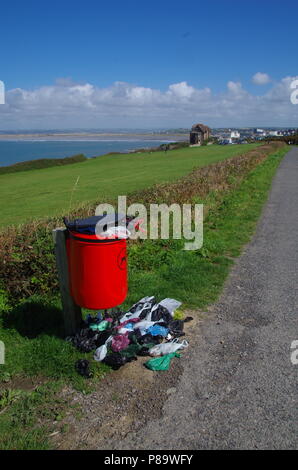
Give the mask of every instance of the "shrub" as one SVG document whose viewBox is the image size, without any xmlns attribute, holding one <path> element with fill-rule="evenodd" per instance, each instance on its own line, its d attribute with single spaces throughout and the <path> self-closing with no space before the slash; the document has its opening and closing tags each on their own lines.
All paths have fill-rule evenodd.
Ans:
<svg viewBox="0 0 298 470">
<path fill-rule="evenodd" d="M 82 162 L 88 160 L 83 154 L 79 154 L 71 157 L 60 158 L 54 159 L 40 159 L 21 162 L 8 166 L 0 167 L 0 174 L 5 174 L 36 169 L 40 169 L 71 164 Z"/>
</svg>

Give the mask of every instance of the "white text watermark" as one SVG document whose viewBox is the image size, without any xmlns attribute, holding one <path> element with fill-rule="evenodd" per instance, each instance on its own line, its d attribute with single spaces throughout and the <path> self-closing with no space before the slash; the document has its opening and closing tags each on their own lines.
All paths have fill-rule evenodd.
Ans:
<svg viewBox="0 0 298 470">
<path fill-rule="evenodd" d="M 291 344 L 291 350 L 294 350 L 291 353 L 291 363 L 294 365 L 298 365 L 298 340 L 293 340 Z"/>
<path fill-rule="evenodd" d="M 0 341 L 0 365 L 6 364 L 5 363 L 5 346 L 3 341 Z"/>
<path fill-rule="evenodd" d="M 0 80 L 0 105 L 3 104 L 5 104 L 5 87 L 4 82 Z"/>
<path fill-rule="evenodd" d="M 291 103 L 295 105 L 297 105 L 298 103 L 298 79 L 292 81 L 290 86 L 293 90 L 291 94 Z"/>
<path fill-rule="evenodd" d="M 116 213 L 124 216 L 130 218 L 127 228 L 123 227 L 126 232 L 126 238 L 135 239 L 149 239 L 153 240 L 162 239 L 180 239 L 189 240 L 184 243 L 184 250 L 199 250 L 203 245 L 203 204 L 178 204 L 174 203 L 169 206 L 165 204 L 150 204 L 147 210 L 145 205 L 139 203 L 135 203 L 127 207 L 127 196 L 118 196 L 118 207 L 116 211 L 113 205 L 104 203 L 97 206 L 95 213 L 96 216 L 110 215 L 110 217 L 108 225 L 104 218 L 97 223 L 95 232 L 98 237 L 105 235 L 115 225 Z"/>
</svg>

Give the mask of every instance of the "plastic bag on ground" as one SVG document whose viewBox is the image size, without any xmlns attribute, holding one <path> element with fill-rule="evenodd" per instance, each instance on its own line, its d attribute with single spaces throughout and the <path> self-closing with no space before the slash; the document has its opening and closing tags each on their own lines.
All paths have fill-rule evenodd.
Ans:
<svg viewBox="0 0 298 470">
<path fill-rule="evenodd" d="M 132 344 L 131 344 L 126 348 L 124 349 L 119 352 L 122 356 L 127 357 L 135 357 L 142 348 L 142 346 L 136 343 Z"/>
<path fill-rule="evenodd" d="M 153 336 L 161 336 L 166 337 L 169 332 L 169 329 L 163 326 L 161 326 L 157 324 L 154 325 L 148 328 L 148 333 L 152 335 Z"/>
<path fill-rule="evenodd" d="M 153 307 L 150 316 L 150 320 L 156 322 L 161 320 L 167 322 L 165 323 L 170 323 L 168 322 L 172 321 L 172 316 L 171 314 L 166 308 L 159 304 L 157 304 L 157 305 Z M 149 315 L 148 314 L 147 319 L 149 319 Z"/>
<path fill-rule="evenodd" d="M 157 322 L 148 321 L 146 320 L 142 320 L 134 325 L 134 329 L 139 329 L 142 335 L 146 334 L 147 330 Z"/>
<path fill-rule="evenodd" d="M 141 320 L 138 318 L 134 318 L 130 320 L 127 320 L 116 327 L 117 330 L 118 328 L 118 333 L 120 334 L 124 334 L 128 332 L 133 331 L 135 327 L 135 324 L 139 322 Z"/>
<path fill-rule="evenodd" d="M 122 355 L 118 352 L 114 353 L 112 353 L 107 355 L 102 362 L 107 365 L 111 367 L 112 367 L 113 370 L 117 370 L 122 366 L 128 362 L 130 362 L 133 360 L 137 360 L 137 357 L 126 357 Z"/>
<path fill-rule="evenodd" d="M 182 304 L 182 303 L 174 299 L 168 298 L 166 298 L 159 302 L 159 306 L 160 305 L 167 309 L 172 316 L 173 316 L 174 311 L 179 308 Z"/>
<path fill-rule="evenodd" d="M 183 320 L 172 320 L 168 325 L 170 332 L 170 333 L 176 337 L 183 336 L 184 322 Z"/>
<path fill-rule="evenodd" d="M 103 345 L 104 344 L 106 344 L 108 339 L 111 338 L 111 332 L 110 330 L 106 330 L 97 334 L 96 335 L 96 341 L 95 339 L 96 346 L 97 348 Z"/>
<path fill-rule="evenodd" d="M 147 335 L 140 336 L 138 339 L 139 344 L 145 345 L 150 343 L 157 344 L 158 344 L 163 341 L 164 337 L 159 335 L 154 336 L 149 333 L 145 334 Z"/>
<path fill-rule="evenodd" d="M 108 347 L 109 345 L 110 347 L 110 343 L 111 345 L 113 339 L 113 335 L 110 335 L 106 340 L 104 344 Z"/>
<path fill-rule="evenodd" d="M 88 360 L 84 359 L 80 359 L 75 363 L 75 367 L 78 373 L 82 376 L 86 378 L 90 378 L 94 375 L 93 374 L 89 369 L 90 364 Z"/>
<path fill-rule="evenodd" d="M 107 354 L 107 346 L 105 344 L 96 349 L 96 350 L 94 354 L 94 360 L 95 360 L 99 362 L 103 361 Z"/>
<path fill-rule="evenodd" d="M 148 296 L 143 298 L 138 302 L 131 307 L 130 311 L 125 314 L 120 320 L 120 324 L 121 323 L 129 319 L 135 318 L 139 318 L 144 319 L 149 312 L 151 311 L 152 307 L 156 302 L 154 296 Z"/>
<path fill-rule="evenodd" d="M 99 312 L 95 315 L 97 316 L 94 316 L 90 314 L 87 315 L 85 322 L 88 326 L 92 323 L 98 323 L 102 321 L 103 319 L 101 312 Z"/>
<path fill-rule="evenodd" d="M 150 321 L 154 321 L 163 320 L 167 322 L 171 321 L 175 310 L 182 304 L 178 301 L 174 299 L 168 298 L 166 298 L 157 304 L 153 304 L 151 311 L 147 314 L 146 319 L 146 320 Z"/>
<path fill-rule="evenodd" d="M 149 344 L 142 345 L 140 350 L 138 351 L 137 355 L 140 356 L 149 356 L 149 352 L 151 348 L 155 346 L 155 344 L 153 343 L 147 343 Z"/>
<path fill-rule="evenodd" d="M 96 331 L 103 331 L 107 329 L 111 326 L 111 321 L 103 320 L 105 321 L 102 321 L 98 324 L 90 324 L 89 327 L 91 330 Z"/>
<path fill-rule="evenodd" d="M 140 320 L 137 316 L 136 318 L 132 318 L 123 322 L 122 322 L 115 328 L 124 328 L 128 325 L 130 325 L 134 326 L 134 324 L 140 322 Z"/>
<path fill-rule="evenodd" d="M 172 352 L 174 353 L 167 354 L 164 356 L 154 358 L 148 361 L 144 364 L 148 369 L 155 371 L 164 371 L 168 370 L 170 366 L 171 360 L 174 356 L 180 358 L 180 354 L 176 353 L 178 352 Z"/>
<path fill-rule="evenodd" d="M 71 337 L 67 337 L 66 340 L 67 341 L 71 342 L 79 351 L 84 352 L 89 352 L 93 350 L 98 346 L 97 341 L 97 334 L 88 328 L 83 328 L 77 333 L 73 336 Z"/>
<path fill-rule="evenodd" d="M 126 333 L 130 332 L 134 330 L 132 328 L 128 328 L 124 327 L 125 328 L 121 328 L 118 330 L 118 334 L 122 335 L 124 334 L 128 334 Z"/>
<path fill-rule="evenodd" d="M 124 349 L 129 345 L 130 341 L 127 334 L 123 334 L 125 335 L 117 335 L 112 338 L 112 342 L 111 347 L 114 352 L 118 352 Z"/>
<path fill-rule="evenodd" d="M 149 350 L 149 355 L 154 357 L 161 356 L 175 352 L 178 350 L 187 348 L 188 347 L 188 343 L 185 339 L 181 344 L 178 340 L 174 340 L 169 342 L 156 345 Z"/>
</svg>

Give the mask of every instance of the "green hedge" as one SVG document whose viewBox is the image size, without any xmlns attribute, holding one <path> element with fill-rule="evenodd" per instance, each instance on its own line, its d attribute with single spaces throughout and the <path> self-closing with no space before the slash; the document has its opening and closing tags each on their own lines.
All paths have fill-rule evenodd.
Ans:
<svg viewBox="0 0 298 470">
<path fill-rule="evenodd" d="M 0 167 L 0 175 L 5 174 L 23 171 L 38 169 L 42 169 L 57 166 L 72 164 L 82 162 L 87 160 L 86 156 L 82 154 L 78 154 L 71 157 L 68 157 L 56 159 L 40 159 L 21 162 L 8 166 Z"/>
</svg>

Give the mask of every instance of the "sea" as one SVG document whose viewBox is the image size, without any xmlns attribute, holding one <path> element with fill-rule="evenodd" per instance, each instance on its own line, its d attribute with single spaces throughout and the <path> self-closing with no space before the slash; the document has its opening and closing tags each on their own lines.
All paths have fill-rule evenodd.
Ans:
<svg viewBox="0 0 298 470">
<path fill-rule="evenodd" d="M 126 136 L 122 137 L 105 137 L 101 136 L 95 137 L 72 137 L 52 136 L 47 138 L 42 137 L 4 138 L 0 138 L 0 166 L 5 166 L 20 162 L 31 160 L 46 158 L 62 158 L 71 156 L 82 153 L 89 158 L 106 154 L 112 152 L 127 153 L 142 148 L 149 148 L 156 147 L 164 143 L 174 142 L 180 139 L 175 136 L 171 139 L 171 135 L 165 139 L 160 139 L 152 137 L 130 137 Z"/>
</svg>

